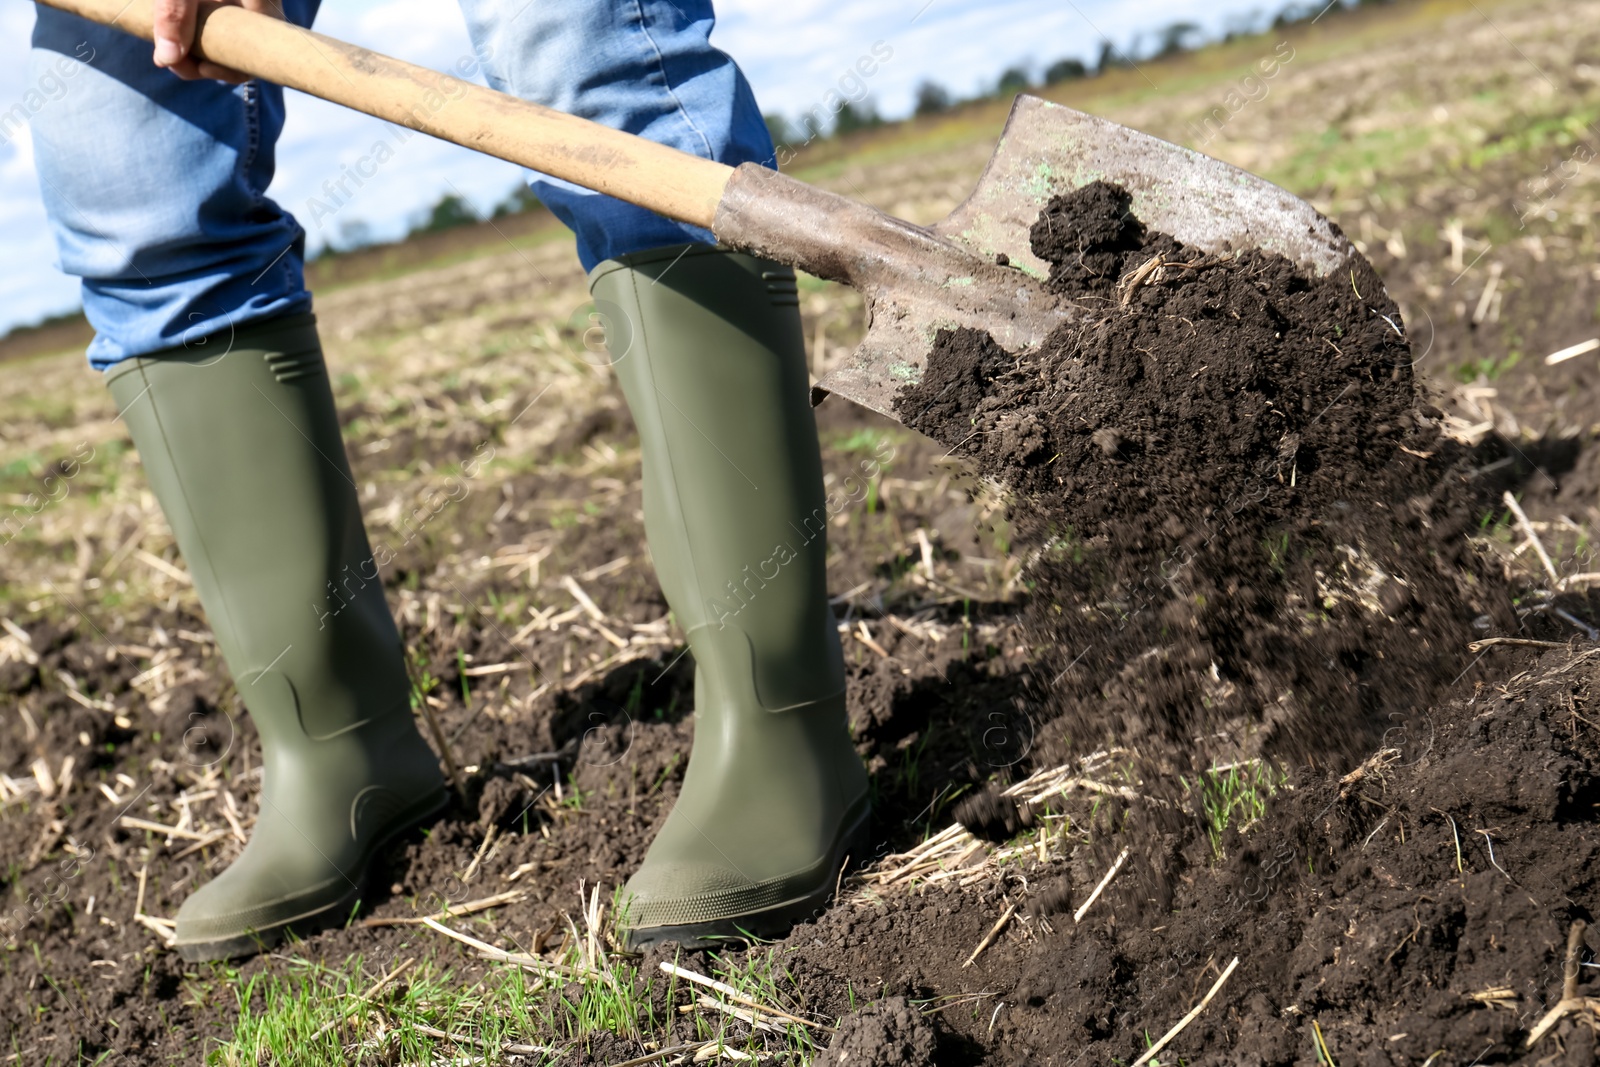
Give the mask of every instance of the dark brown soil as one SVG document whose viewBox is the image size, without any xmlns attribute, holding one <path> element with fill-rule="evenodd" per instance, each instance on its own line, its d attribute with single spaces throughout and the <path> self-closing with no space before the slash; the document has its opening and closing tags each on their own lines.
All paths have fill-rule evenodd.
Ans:
<svg viewBox="0 0 1600 1067">
<path fill-rule="evenodd" d="M 1116 190 L 1099 187 L 1046 213 L 1038 242 L 1082 320 L 1023 362 L 973 334 L 947 334 L 905 412 L 934 439 L 897 443 L 896 473 L 923 476 L 949 447 L 1016 491 L 1016 507 L 997 533 L 977 526 L 982 508 L 899 487 L 831 531 L 830 586 L 841 594 L 875 580 L 881 600 L 840 599 L 841 617 L 870 622 L 872 642 L 846 640 L 853 729 L 875 778 L 878 852 L 903 851 L 960 815 L 994 839 L 1045 828 L 1059 835 L 1048 862 L 1016 860 L 951 881 L 846 893 L 848 899 L 778 943 L 785 1006 L 841 1027 L 818 1041 L 818 1063 L 1127 1064 L 1193 1007 L 1236 955 L 1240 964 L 1204 1012 L 1159 1057 L 1160 1063 L 1316 1065 L 1314 1024 L 1337 1064 L 1409 1064 L 1594 1063 L 1593 1026 L 1569 1017 L 1528 1052 L 1527 1032 L 1559 995 L 1568 924 L 1600 912 L 1600 660 L 1559 650 L 1465 647 L 1485 635 L 1559 638 L 1564 633 L 1467 539 L 1534 464 L 1476 476 L 1498 444 L 1471 454 L 1444 438 L 1388 317 L 1400 321 L 1365 262 L 1315 281 L 1260 253 L 1204 258 L 1123 218 Z M 467 987 L 487 970 L 467 952 L 415 927 L 353 925 L 235 968 L 187 968 L 131 917 L 138 870 L 147 867 L 146 912 L 165 916 L 237 851 L 229 842 L 196 852 L 117 825 L 103 782 L 145 818 L 176 822 L 175 798 L 215 767 L 247 816 L 254 810 L 258 746 L 199 619 L 169 606 L 125 612 L 83 604 L 89 615 L 18 617 L 39 663 L 0 671 L 0 770 L 17 779 L 73 753 L 76 785 L 65 797 L 0 808 L 9 846 L 0 984 L 0 1063 L 200 1063 L 231 1034 L 250 981 L 293 972 L 290 956 L 370 964 L 436 951 Z M 642 559 L 636 485 L 598 491 L 554 458 L 495 492 L 467 492 L 442 523 L 373 532 L 392 551 L 387 590 L 467 779 L 466 797 L 387 856 L 360 918 L 402 917 L 521 885 L 531 893 L 472 927 L 484 939 L 526 947 L 576 909 L 579 885 L 614 887 L 634 868 L 677 793 L 691 736 L 692 668 L 670 641 L 650 657 L 606 667 L 614 648 L 580 619 L 512 641 L 522 623 L 489 610 L 529 581 L 494 569 L 460 589 L 435 573 L 451 537 L 553 546 L 546 573 L 576 575 L 615 625 L 653 623 L 666 609 Z M 1259 819 L 1209 834 L 1195 771 L 1260 755 L 1290 776 Z M 1108 776 L 1133 798 L 1079 792 L 1026 812 L 994 799 L 996 787 L 1110 744 L 1131 749 Z M 179 647 L 195 675 L 131 729 L 69 696 L 62 671 L 86 694 L 128 708 L 147 658 L 131 647 Z M 856 470 L 862 456 L 840 442 L 887 426 L 832 402 L 819 411 L 836 480 Z M 1020 602 L 979 579 L 1001 536 L 1032 547 Z M 564 1063 L 616 1063 L 646 1052 L 635 1040 L 599 1033 L 565 1046 Z M 632 438 L 615 397 L 555 452 Z M 917 583 L 916 528 L 932 535 L 943 584 Z M 1123 847 L 1131 858 L 1079 924 L 1072 919 Z M 472 451 L 474 440 L 399 442 L 417 457 Z M 1156 253 L 1174 261 L 1130 293 L 1121 283 Z M 1015 916 L 968 967 L 964 963 L 1010 905 Z M 1583 990 L 1600 993 L 1595 953 L 1584 949 Z M 518 670 L 484 678 L 461 668 L 514 661 Z M 499 840 L 464 881 L 491 824 Z M 331 1038 L 302 1062 L 337 1062 Z M 678 962 L 708 972 L 719 960 L 693 953 Z M 656 1039 L 692 1036 L 681 1018 Z M 933 629 L 888 625 L 883 612 Z M 656 987 L 658 1017 L 676 1014 Z"/>
<path fill-rule="evenodd" d="M 1020 360 L 971 331 L 941 333 L 923 383 L 902 392 L 897 407 L 911 425 L 950 445 L 1018 493 L 1017 520 L 1043 543 L 1030 618 L 1049 664 L 1058 733 L 1125 741 L 1151 733 L 1183 741 L 1235 724 L 1258 726 L 1248 748 L 1288 763 L 1345 763 L 1374 747 L 1395 722 L 1425 710 L 1464 665 L 1464 646 L 1475 637 L 1518 630 L 1509 589 L 1466 540 L 1493 504 L 1467 476 L 1473 457 L 1438 432 L 1438 415 L 1413 380 L 1395 309 L 1368 265 L 1357 256 L 1323 279 L 1305 279 L 1283 258 L 1255 250 L 1218 258 L 1190 250 L 1128 217 L 1126 193 L 1098 181 L 1052 203 L 1032 231 L 1035 252 L 1055 263 L 1050 282 L 1083 316 Z"/>
<path fill-rule="evenodd" d="M 846 1064 L 871 1064 L 880 1067 L 918 1067 L 932 1062 L 937 1044 L 937 1036 L 932 1025 L 905 996 L 893 996 L 874 1003 L 845 1017 L 826 1050 L 813 1061 L 816 1067 L 842 1067 Z"/>
<path fill-rule="evenodd" d="M 1232 828 L 1213 850 L 1191 816 L 1195 798 L 1155 787 L 1120 819 L 1120 836 L 1096 849 L 1099 869 L 1124 845 L 1136 853 L 1111 923 L 1034 949 L 1012 994 L 1018 1015 L 1006 1062 L 1073 1062 L 1063 1047 L 1101 1058 L 1137 1056 L 1152 1018 L 1181 1017 L 1236 954 L 1243 960 L 1211 1022 L 1175 1045 L 1229 1063 L 1310 1062 L 1309 1021 L 1339 1018 L 1340 1062 L 1415 1063 L 1436 1049 L 1489 1063 L 1512 1057 L 1551 991 L 1567 923 L 1595 906 L 1595 765 L 1565 754 L 1542 719 L 1489 722 L 1513 700 L 1435 705 L 1471 667 L 1470 640 L 1529 631 L 1500 566 L 1478 557 L 1467 539 L 1494 504 L 1471 472 L 1482 458 L 1439 434 L 1439 415 L 1412 377 L 1398 312 L 1359 256 L 1320 280 L 1265 252 L 1204 256 L 1138 224 L 1121 189 L 1097 182 L 1053 201 L 1032 231 L 1035 252 L 1053 263 L 1051 286 L 1083 313 L 1035 353 L 1018 358 L 973 331 L 941 333 L 922 383 L 900 393 L 898 412 L 1013 491 L 1012 519 L 1040 544 L 1026 626 L 1035 646 L 1027 689 L 1044 751 L 1078 755 L 1104 743 L 1133 746 L 1141 777 L 1189 775 L 1222 758 L 1261 757 L 1290 771 L 1293 786 L 1246 841 Z M 956 811 L 976 833 L 1005 837 L 1027 816 L 987 795 Z M 1465 995 L 1508 982 L 1523 975 L 1518 1011 L 1473 1012 Z M 1489 842 L 1507 830 L 1534 845 L 1521 872 L 1485 863 Z M 1457 870 L 1438 869 L 1435 827 L 1463 840 Z M 1092 884 L 1069 870 L 1048 894 L 1061 903 Z M 1594 1035 L 1586 1031 L 1560 1061 L 1587 1063 Z M 1501 933 L 1529 931 L 1515 946 Z"/>
<path fill-rule="evenodd" d="M 659 621 L 667 610 L 643 557 L 637 482 L 601 489 L 570 474 L 568 458 L 590 443 L 629 450 L 634 432 L 616 396 L 529 473 L 513 477 L 503 492 L 469 488 L 433 519 L 372 528 L 372 543 L 392 559 L 383 577 L 414 667 L 465 775 L 465 795 L 431 826 L 398 842 L 375 873 L 359 920 L 414 915 L 520 886 L 530 896 L 485 918 L 524 945 L 575 914 L 580 885 L 618 886 L 637 865 L 678 792 L 691 737 L 692 664 L 671 639 L 649 657 L 607 668 L 615 649 L 580 618 L 512 640 L 527 619 L 497 616 L 492 605 L 528 589 L 528 576 L 495 568 L 468 584 L 434 573 L 442 558 L 467 535 L 493 546 L 551 545 L 534 602 L 557 609 L 573 603 L 558 579 L 576 574 L 616 629 Z M 239 849 L 229 840 L 180 856 L 192 843 L 118 826 L 121 813 L 171 825 L 178 821 L 177 797 L 217 771 L 216 783 L 235 794 L 246 830 L 257 803 L 259 745 L 201 617 L 182 607 L 123 609 L 85 599 L 85 614 L 16 616 L 38 663 L 11 662 L 0 671 L 0 772 L 25 780 L 37 758 L 57 773 L 65 755 L 74 759 L 73 786 L 67 795 L 0 806 L 0 823 L 9 840 L 0 926 L 0 1058 L 5 1064 L 198 1063 L 233 1033 L 241 988 L 284 968 L 290 950 L 228 968 L 186 966 L 132 917 L 139 870 L 146 868 L 145 913 L 169 918 L 189 892 L 226 866 Z M 907 848 L 943 817 L 946 787 L 1025 756 L 1025 737 L 996 747 L 986 713 L 1015 696 L 1019 648 L 1005 604 L 897 585 L 881 602 L 840 601 L 837 611 L 869 622 L 888 658 L 847 640 L 855 734 L 875 777 L 880 849 Z M 840 405 L 820 413 L 835 486 L 874 455 L 888 475 L 873 502 L 850 500 L 850 523 L 834 526 L 833 587 L 843 591 L 908 570 L 899 548 L 917 526 L 934 536 L 947 579 L 982 590 L 989 548 L 962 493 L 911 491 L 905 482 L 937 487 L 928 470 L 942 449 Z M 414 928 L 358 924 L 322 934 L 291 951 L 336 965 L 356 955 L 371 965 L 435 952 L 469 984 L 487 969 L 468 952 Z M 155 653 L 174 657 L 184 679 L 155 710 L 130 685 Z M 615 1062 L 643 1052 L 638 1044 L 599 1034 L 574 1044 L 567 1062 Z M 422 438 L 399 446 L 432 458 L 472 453 L 474 441 Z M 903 633 L 880 619 L 885 609 L 938 621 L 938 639 Z M 130 727 L 69 697 L 63 671 L 80 692 L 129 710 Z M 462 880 L 492 823 L 499 838 L 470 882 Z M 516 671 L 464 678 L 461 666 L 509 663 Z M 220 824 L 215 799 L 196 803 L 197 821 Z M 358 479 L 389 463 L 353 453 Z M 303 1062 L 336 1062 L 332 1043 Z M 97 788 L 102 782 L 122 798 L 114 805 Z"/>
<path fill-rule="evenodd" d="M 1224 839 L 1225 861 L 1182 867 L 1179 835 L 1132 859 L 1178 869 L 1168 902 L 1148 900 L 1150 881 L 1119 879 L 1079 926 L 1064 907 L 1034 918 L 1018 937 L 995 944 L 971 969 L 960 966 L 1009 901 L 1044 899 L 1043 872 L 1016 873 L 979 893 L 934 889 L 869 916 L 842 908 L 795 932 L 788 942 L 807 962 L 827 960 L 810 985 L 866 974 L 915 999 L 983 992 L 986 998 L 939 1014 L 942 1062 L 1017 1064 L 1128 1063 L 1198 1002 L 1235 955 L 1241 962 L 1210 1007 L 1158 1058 L 1192 1064 L 1317 1064 L 1311 1024 L 1319 1026 L 1336 1064 L 1418 1064 L 1442 1048 L 1444 1063 L 1595 1063 L 1595 1030 L 1577 1017 L 1565 1021 L 1531 1053 L 1523 1047 L 1528 1031 L 1559 998 L 1568 926 L 1575 917 L 1590 920 L 1600 901 L 1600 727 L 1587 712 L 1600 677 L 1594 660 L 1557 654 L 1499 688 L 1483 686 L 1434 710 L 1420 758 L 1410 763 L 1390 754 L 1344 785 L 1336 775 L 1310 776 L 1274 801 L 1258 829 Z M 1119 835 L 1054 867 L 1057 877 L 1085 897 L 1105 868 L 1104 852 L 1140 838 Z M 1580 960 L 1586 994 L 1600 994 L 1595 952 L 1588 947 Z M 1495 1007 L 1472 997 L 1494 989 L 1509 990 Z M 1089 823 L 1108 833 L 1115 819 Z"/>
</svg>

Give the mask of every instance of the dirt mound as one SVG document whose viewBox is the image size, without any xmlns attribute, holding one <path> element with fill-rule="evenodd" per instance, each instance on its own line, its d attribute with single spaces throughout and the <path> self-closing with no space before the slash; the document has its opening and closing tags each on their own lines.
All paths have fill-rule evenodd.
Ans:
<svg viewBox="0 0 1600 1067">
<path fill-rule="evenodd" d="M 1470 665 L 1469 642 L 1522 627 L 1503 568 L 1477 556 L 1468 539 L 1494 504 L 1414 377 L 1398 311 L 1359 256 L 1319 279 L 1259 249 L 1207 255 L 1139 224 L 1122 189 L 1097 183 L 1054 199 L 1032 230 L 1034 252 L 1052 263 L 1050 286 L 1081 312 L 1034 353 L 1012 354 L 970 330 L 940 333 L 923 381 L 899 394 L 898 413 L 1011 490 L 1011 519 L 1034 546 L 1025 628 L 1033 637 L 1030 694 L 1043 751 L 1065 758 L 1104 745 L 1128 745 L 1127 779 L 1140 785 L 1067 820 L 1086 837 L 1042 888 L 1002 877 L 995 900 L 1031 896 L 1029 945 L 988 963 L 1017 974 L 983 1037 L 995 1063 L 1071 1062 L 1073 1054 L 1131 1059 L 1196 1003 L 1236 955 L 1226 994 L 1173 1047 L 1180 1056 L 1210 1049 L 1215 1063 L 1421 1062 L 1442 1049 L 1487 1063 L 1521 1059 L 1534 1023 L 1559 997 L 1568 926 L 1596 907 L 1599 785 L 1594 729 L 1574 719 L 1590 688 L 1557 673 L 1440 705 Z M 1221 761 L 1266 757 L 1287 786 L 1241 837 L 1238 821 L 1219 830 L 1212 802 L 1187 774 Z M 962 980 L 895 936 L 850 960 L 867 971 L 903 957 L 897 977 L 910 988 L 950 989 Z M 1109 892 L 1108 918 L 1079 924 L 1050 902 L 1081 899 L 1122 849 L 1131 868 Z M 1021 812 L 989 790 L 954 813 L 980 837 L 1015 833 Z M 1543 1054 L 1560 1063 L 1593 1062 L 1594 1030 L 1574 1015 Z M 957 938 L 983 928 L 947 919 Z"/>
<path fill-rule="evenodd" d="M 906 420 L 1014 491 L 1013 519 L 1037 542 L 1031 624 L 1042 652 L 1039 700 L 1057 738 L 1126 741 L 1155 734 L 1177 742 L 1227 729 L 1234 748 L 1294 765 L 1359 757 L 1394 727 L 1419 715 L 1464 665 L 1467 642 L 1517 625 L 1505 581 L 1477 559 L 1466 538 L 1489 507 L 1467 478 L 1466 450 L 1439 434 L 1439 417 L 1413 377 L 1399 314 L 1368 264 L 1357 256 L 1322 278 L 1306 277 L 1284 258 L 1254 249 L 1213 256 L 1187 247 L 1131 218 L 1123 189 L 1097 182 L 1052 200 L 1031 231 L 1034 252 L 1053 263 L 1050 286 L 1080 312 L 1036 352 L 1014 356 L 975 331 L 941 331 L 922 382 L 899 393 L 896 409 Z"/>
<path fill-rule="evenodd" d="M 1080 840 L 1071 857 L 1031 872 L 1009 867 L 975 892 L 937 883 L 876 909 L 836 908 L 790 937 L 792 967 L 818 989 L 860 974 L 880 976 L 884 989 L 945 1010 L 941 1046 L 968 1050 L 966 1062 L 1013 1065 L 1131 1062 L 1198 1003 L 1236 956 L 1240 962 L 1208 1007 L 1157 1057 L 1161 1063 L 1270 1065 L 1325 1064 L 1316 1043 L 1324 1040 L 1334 1064 L 1417 1065 L 1444 1050 L 1434 1063 L 1595 1063 L 1594 1017 L 1570 1012 L 1530 1051 L 1526 1039 L 1561 997 L 1570 925 L 1600 910 L 1600 725 L 1585 711 L 1600 694 L 1600 673 L 1593 657 L 1556 652 L 1497 688 L 1486 687 L 1434 709 L 1412 760 L 1390 750 L 1349 773 L 1308 777 L 1270 801 L 1258 826 L 1242 837 L 1234 827 L 1221 840 L 1222 859 L 1181 869 L 1165 907 L 1147 915 L 1149 882 L 1125 875 L 1113 881 L 1080 924 L 1063 909 L 1016 918 L 1017 936 L 998 938 L 971 967 L 962 965 L 1009 901 L 1047 902 L 1050 874 L 1089 893 L 1106 867 L 1095 843 L 1133 844 L 1131 864 L 1173 864 L 1181 835 L 1154 842 L 1121 830 L 1121 816 L 1068 807 Z M 1580 996 L 1600 997 L 1595 930 L 1574 956 Z M 822 1009 L 845 1010 L 840 996 Z"/>
<path fill-rule="evenodd" d="M 877 1067 L 924 1067 L 935 1062 L 937 1036 L 932 1024 L 904 996 L 893 996 L 869 1005 L 844 1018 L 825 1051 L 813 1061 L 814 1067 L 842 1067 L 846 1064 Z"/>
</svg>

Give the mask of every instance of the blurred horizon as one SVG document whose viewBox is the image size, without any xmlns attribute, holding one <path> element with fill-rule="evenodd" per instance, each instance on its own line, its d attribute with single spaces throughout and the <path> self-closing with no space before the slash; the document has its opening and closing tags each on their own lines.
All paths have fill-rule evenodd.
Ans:
<svg viewBox="0 0 1600 1067">
<path fill-rule="evenodd" d="M 1115 1 L 994 0 L 980 7 L 946 0 L 872 0 L 840 10 L 816 0 L 758 6 L 758 0 L 721 0 L 713 42 L 741 63 L 765 112 L 798 141 L 826 125 L 900 119 L 914 113 L 922 90 L 924 106 L 991 95 L 999 85 L 1037 84 L 1054 65 L 1056 76 L 1143 60 L 1167 48 L 1197 47 L 1228 35 L 1265 30 L 1285 8 L 1315 15 L 1322 4 L 1263 4 L 1257 0 Z M 278 145 L 278 169 L 268 193 L 297 216 L 308 233 L 308 254 L 400 239 L 410 231 L 490 215 L 520 184 L 519 168 L 431 138 L 407 139 L 355 194 L 334 204 L 322 187 L 381 142 L 393 143 L 393 129 L 379 120 L 291 91 L 287 128 Z M 60 273 L 39 195 L 29 134 L 19 118 L 70 93 L 44 94 L 27 61 L 32 11 L 20 4 L 0 11 L 0 71 L 0 228 L 8 251 L 0 275 L 0 334 L 79 310 L 78 280 Z M 457 8 L 416 0 L 341 0 L 323 7 L 316 30 L 437 69 L 446 69 L 473 55 Z"/>
</svg>

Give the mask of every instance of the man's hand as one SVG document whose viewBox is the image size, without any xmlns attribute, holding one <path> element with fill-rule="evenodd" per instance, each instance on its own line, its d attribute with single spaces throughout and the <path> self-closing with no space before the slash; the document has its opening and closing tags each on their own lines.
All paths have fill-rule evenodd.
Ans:
<svg viewBox="0 0 1600 1067">
<path fill-rule="evenodd" d="M 237 85 L 249 80 L 250 76 L 231 68 L 195 58 L 190 54 L 195 36 L 199 0 L 156 0 L 154 15 L 154 61 L 156 65 L 167 68 L 186 80 L 209 78 Z M 222 2 L 282 19 L 282 9 L 278 0 L 222 0 Z"/>
</svg>

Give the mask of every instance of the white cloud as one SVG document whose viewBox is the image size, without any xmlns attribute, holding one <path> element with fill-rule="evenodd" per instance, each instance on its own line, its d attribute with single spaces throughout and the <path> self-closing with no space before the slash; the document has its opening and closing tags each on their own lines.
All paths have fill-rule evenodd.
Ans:
<svg viewBox="0 0 1600 1067">
<path fill-rule="evenodd" d="M 875 42 L 883 41 L 895 54 L 867 81 L 874 100 L 890 116 L 909 111 L 917 83 L 930 77 L 962 95 L 988 87 L 1005 67 L 1030 60 L 1036 69 L 1066 55 L 1090 59 L 1099 53 L 1102 32 L 1121 48 L 1137 35 L 1186 18 L 1218 31 L 1225 19 L 1261 7 L 1259 0 L 1001 0 L 975 4 L 953 0 L 867 0 L 847 5 L 828 0 L 721 0 L 714 41 L 744 67 L 765 110 L 797 115 L 816 104 Z M 517 181 L 514 167 L 417 134 L 399 145 L 394 130 L 373 119 L 291 92 L 288 127 L 278 147 L 278 173 L 270 193 L 299 216 L 316 243 L 337 237 L 339 224 L 358 219 L 380 236 L 398 236 L 413 216 L 455 189 L 486 208 Z M 0 330 L 66 308 L 75 300 L 76 282 L 38 265 L 55 261 L 32 169 L 31 143 L 24 137 L 0 150 Z M 457 8 L 438 0 L 328 0 L 317 23 L 318 31 L 438 69 L 472 53 Z M 0 114 L 11 108 L 28 88 L 27 42 L 32 26 L 32 5 L 0 5 Z M 358 188 L 346 177 L 347 196 L 335 215 L 312 221 L 311 197 L 330 202 L 324 184 L 338 180 L 383 140 L 395 154 Z"/>
</svg>

